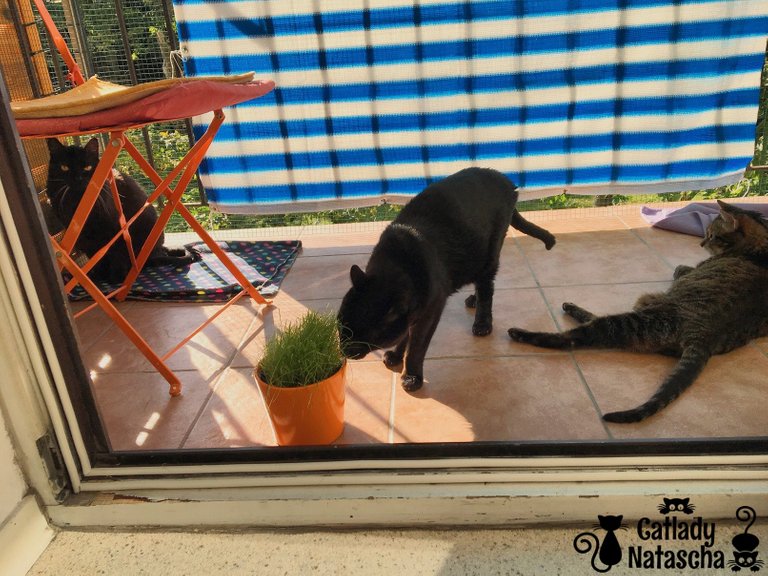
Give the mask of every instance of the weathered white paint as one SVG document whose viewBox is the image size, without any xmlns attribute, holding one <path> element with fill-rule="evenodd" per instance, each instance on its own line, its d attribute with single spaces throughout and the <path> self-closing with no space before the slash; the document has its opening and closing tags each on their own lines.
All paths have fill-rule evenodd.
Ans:
<svg viewBox="0 0 768 576">
<path fill-rule="evenodd" d="M 0 526 L 2 526 L 21 502 L 27 487 L 15 458 L 15 453 L 6 429 L 4 417 L 0 411 L 0 484 L 1 488 L 0 493 Z"/>
<path fill-rule="evenodd" d="M 718 481 L 702 482 L 674 481 L 652 482 L 600 482 L 589 484 L 562 483 L 476 484 L 456 485 L 436 484 L 414 485 L 326 486 L 316 489 L 290 487 L 266 490 L 251 489 L 126 491 L 119 493 L 81 494 L 69 505 L 48 507 L 52 521 L 62 527 L 116 526 L 187 527 L 247 526 L 261 528 L 286 527 L 350 527 L 373 526 L 422 527 L 455 525 L 464 526 L 534 526 L 573 525 L 593 522 L 597 514 L 623 514 L 625 519 L 638 519 L 655 509 L 663 497 L 688 496 L 696 502 L 696 513 L 711 519 L 732 519 L 738 506 L 749 505 L 758 510 L 768 509 L 765 480 L 732 483 Z"/>
</svg>

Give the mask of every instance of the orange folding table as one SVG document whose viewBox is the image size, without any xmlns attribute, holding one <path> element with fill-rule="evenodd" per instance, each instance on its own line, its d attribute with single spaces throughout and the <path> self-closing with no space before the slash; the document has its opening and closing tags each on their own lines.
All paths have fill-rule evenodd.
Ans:
<svg viewBox="0 0 768 576">
<path fill-rule="evenodd" d="M 12 109 L 21 138 L 47 138 L 102 133 L 108 134 L 108 142 L 72 220 L 59 241 L 52 235 L 51 240 L 58 267 L 73 277 L 64 287 L 68 294 L 79 283 L 95 302 L 77 314 L 79 316 L 98 306 L 109 316 L 168 382 L 172 397 L 181 393 L 181 382 L 164 362 L 226 309 L 246 294 L 261 305 L 268 303 L 181 202 L 182 196 L 225 118 L 222 108 L 260 97 L 274 89 L 274 82 L 254 80 L 253 74 L 204 78 L 176 78 L 126 87 L 102 81 L 96 77 L 85 80 L 47 12 L 42 0 L 34 0 L 53 40 L 70 71 L 69 78 L 76 86 L 70 91 L 30 101 L 12 103 Z M 234 277 L 242 289 L 216 313 L 161 356 L 146 342 L 112 302 L 124 300 L 174 211 L 179 213 Z M 213 119 L 205 132 L 171 171 L 163 179 L 125 135 L 126 131 L 154 123 L 183 119 L 212 112 Z M 165 202 L 154 227 L 141 251 L 134 257 L 128 227 L 143 212 L 143 208 L 127 221 L 122 211 L 113 173 L 115 163 L 122 150 L 128 152 L 156 187 L 148 196 L 148 203 L 153 203 L 162 196 Z M 110 186 L 114 202 L 120 213 L 121 231 L 82 266 L 73 258 L 72 252 L 84 224 L 105 184 Z M 127 243 L 132 259 L 132 268 L 122 285 L 111 294 L 103 294 L 87 273 L 120 237 Z"/>
</svg>

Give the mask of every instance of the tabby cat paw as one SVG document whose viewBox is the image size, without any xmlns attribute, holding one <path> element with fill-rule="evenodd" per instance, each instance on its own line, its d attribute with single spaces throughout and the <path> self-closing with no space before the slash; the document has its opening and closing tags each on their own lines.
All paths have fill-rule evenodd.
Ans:
<svg viewBox="0 0 768 576">
<path fill-rule="evenodd" d="M 694 268 L 690 266 L 682 265 L 678 265 L 675 269 L 673 273 L 673 280 L 676 280 L 688 273 L 692 271 Z"/>
</svg>

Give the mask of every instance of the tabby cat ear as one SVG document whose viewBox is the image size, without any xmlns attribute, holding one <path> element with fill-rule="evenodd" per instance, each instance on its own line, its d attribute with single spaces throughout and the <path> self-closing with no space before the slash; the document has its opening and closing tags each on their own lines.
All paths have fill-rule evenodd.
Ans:
<svg viewBox="0 0 768 576">
<path fill-rule="evenodd" d="M 733 232 L 739 228 L 739 221 L 732 213 L 722 210 L 720 216 L 726 224 L 728 231 Z"/>
<path fill-rule="evenodd" d="M 97 138 L 93 136 L 86 144 L 84 148 L 89 153 L 94 154 L 98 154 L 99 150 L 99 142 Z"/>
<path fill-rule="evenodd" d="M 366 277 L 365 273 L 358 265 L 353 265 L 350 270 L 350 276 L 352 283 L 353 287 L 359 288 L 365 283 Z"/>
<path fill-rule="evenodd" d="M 737 212 L 739 209 L 734 206 L 731 205 L 726 203 L 719 199 L 716 200 L 716 201 L 721 210 L 727 211 L 733 213 L 733 212 Z"/>
</svg>

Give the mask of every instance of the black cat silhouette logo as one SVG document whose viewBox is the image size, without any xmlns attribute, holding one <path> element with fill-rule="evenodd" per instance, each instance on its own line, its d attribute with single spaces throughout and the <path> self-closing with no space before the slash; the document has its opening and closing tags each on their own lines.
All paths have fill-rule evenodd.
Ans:
<svg viewBox="0 0 768 576">
<path fill-rule="evenodd" d="M 658 505 L 658 509 L 662 514 L 666 515 L 672 512 L 681 512 L 685 514 L 692 514 L 695 509 L 694 505 L 690 504 L 690 498 L 663 498 L 663 503 Z"/>
<path fill-rule="evenodd" d="M 732 571 L 737 572 L 744 568 L 748 568 L 753 572 L 759 571 L 764 565 L 763 560 L 757 558 L 758 554 L 757 548 L 760 542 L 757 536 L 748 532 L 756 519 L 756 513 L 754 509 L 748 506 L 740 506 L 736 512 L 736 518 L 743 522 L 748 522 L 744 532 L 733 537 L 732 544 L 735 549 L 733 553 L 734 559 L 728 562 L 728 566 L 730 566 Z"/>
<path fill-rule="evenodd" d="M 605 573 L 622 560 L 622 549 L 615 532 L 620 529 L 626 529 L 626 524 L 622 523 L 623 515 L 598 515 L 598 523 L 592 527 L 596 530 L 604 529 L 606 533 L 601 543 L 596 534 L 592 532 L 582 532 L 575 537 L 573 544 L 575 550 L 581 554 L 588 553 L 595 548 L 591 559 L 591 566 L 596 572 Z M 596 561 L 598 557 L 603 566 L 597 565 Z"/>
</svg>

